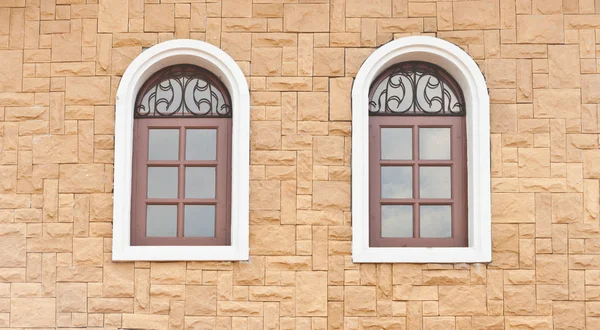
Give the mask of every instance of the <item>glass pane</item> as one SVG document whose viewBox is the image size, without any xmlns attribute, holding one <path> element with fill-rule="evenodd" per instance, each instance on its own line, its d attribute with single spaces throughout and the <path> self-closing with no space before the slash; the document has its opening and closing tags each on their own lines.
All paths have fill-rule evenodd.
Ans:
<svg viewBox="0 0 600 330">
<path fill-rule="evenodd" d="M 178 160 L 179 148 L 179 129 L 149 129 L 149 149 L 148 160 Z"/>
<path fill-rule="evenodd" d="M 178 198 L 178 167 L 148 167 L 148 179 L 147 198 Z"/>
<path fill-rule="evenodd" d="M 450 128 L 419 128 L 419 158 L 425 160 L 447 160 L 451 159 L 451 145 Z"/>
<path fill-rule="evenodd" d="M 147 212 L 146 235 L 148 237 L 177 237 L 177 205 L 147 205 Z"/>
<path fill-rule="evenodd" d="M 451 221 L 451 205 L 420 205 L 420 236 L 427 238 L 447 238 L 452 236 Z"/>
<path fill-rule="evenodd" d="M 184 236 L 189 237 L 215 237 L 215 205 L 185 205 L 184 212 Z"/>
<path fill-rule="evenodd" d="M 412 167 L 408 166 L 383 166 L 381 169 L 381 194 L 382 198 L 412 198 Z"/>
<path fill-rule="evenodd" d="M 408 160 L 412 159 L 412 128 L 381 128 L 381 160 Z"/>
<path fill-rule="evenodd" d="M 216 143 L 217 129 L 186 129 L 186 160 L 216 160 Z"/>
<path fill-rule="evenodd" d="M 216 172 L 214 167 L 186 167 L 185 186 L 185 198 L 215 198 L 215 182 Z"/>
<path fill-rule="evenodd" d="M 413 209 L 412 205 L 382 205 L 381 210 L 381 237 L 413 237 Z"/>
<path fill-rule="evenodd" d="M 451 198 L 451 167 L 447 166 L 421 166 L 419 169 L 420 198 Z"/>
</svg>

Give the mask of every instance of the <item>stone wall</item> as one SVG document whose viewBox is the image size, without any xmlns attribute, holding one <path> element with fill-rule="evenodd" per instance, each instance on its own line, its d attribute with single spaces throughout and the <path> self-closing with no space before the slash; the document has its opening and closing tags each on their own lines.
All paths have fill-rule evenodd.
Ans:
<svg viewBox="0 0 600 330">
<path fill-rule="evenodd" d="M 0 0 L 0 245 L 0 328 L 81 327 L 183 329 L 497 329 L 600 328 L 600 151 L 599 147 L 600 59 L 600 0 L 479 0 L 475 1 L 343 0 L 229 0 L 51 0 Z M 363 60 L 377 47 L 391 39 L 416 34 L 437 36 L 460 46 L 476 60 L 487 78 L 491 102 L 493 218 L 493 260 L 491 264 L 355 264 L 351 263 L 350 164 L 350 92 L 352 80 Z M 223 49 L 236 60 L 248 78 L 252 98 L 250 262 L 111 263 L 111 246 L 114 98 L 121 74 L 142 49 L 172 38 L 203 39 Z"/>
</svg>

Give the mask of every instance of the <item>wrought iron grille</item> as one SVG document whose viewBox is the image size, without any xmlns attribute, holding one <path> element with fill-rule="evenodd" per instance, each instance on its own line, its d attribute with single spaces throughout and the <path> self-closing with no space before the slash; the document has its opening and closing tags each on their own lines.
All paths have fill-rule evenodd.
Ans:
<svg viewBox="0 0 600 330">
<path fill-rule="evenodd" d="M 465 116 L 465 106 L 463 94 L 458 84 L 445 70 L 434 64 L 414 61 L 396 64 L 385 71 L 378 77 L 370 87 L 369 102 L 369 115 L 444 115 Z"/>
<path fill-rule="evenodd" d="M 183 117 L 187 116 L 200 117 L 231 117 L 232 113 L 230 97 L 228 91 L 219 78 L 207 70 L 197 66 L 185 64 L 170 66 L 159 71 L 146 81 L 138 93 L 135 105 L 135 117 Z"/>
</svg>

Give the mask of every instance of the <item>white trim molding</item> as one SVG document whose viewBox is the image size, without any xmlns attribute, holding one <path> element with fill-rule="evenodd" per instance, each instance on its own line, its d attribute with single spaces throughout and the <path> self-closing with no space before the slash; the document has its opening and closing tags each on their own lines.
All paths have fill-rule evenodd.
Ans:
<svg viewBox="0 0 600 330">
<path fill-rule="evenodd" d="M 113 225 L 113 242 L 112 257 L 114 261 L 143 260 L 167 261 L 176 260 L 248 260 L 249 252 L 249 150 L 250 108 L 249 90 L 244 74 L 232 58 L 219 48 L 202 41 L 186 39 L 178 39 L 163 42 L 144 51 L 129 65 L 120 82 L 116 96 L 115 141 Z M 130 229 L 132 169 L 134 104 L 138 90 L 150 76 L 161 69 L 176 64 L 194 64 L 209 70 L 221 79 L 230 92 L 233 112 L 232 147 L 231 246 L 132 246 L 130 240 Z"/>
<path fill-rule="evenodd" d="M 477 65 L 469 55 L 457 46 L 441 39 L 425 36 L 411 36 L 392 41 L 377 49 L 365 60 L 355 78 L 352 90 L 352 237 L 352 257 L 354 262 L 374 263 L 380 262 L 443 263 L 470 262 L 491 262 L 491 212 L 490 179 L 490 148 L 489 97 L 485 80 Z M 423 61 L 435 64 L 446 70 L 459 84 L 464 94 L 466 106 L 468 181 L 468 247 L 454 248 L 389 247 L 369 247 L 369 125 L 368 102 L 369 88 L 374 79 L 387 68 L 394 64 L 406 61 Z"/>
</svg>

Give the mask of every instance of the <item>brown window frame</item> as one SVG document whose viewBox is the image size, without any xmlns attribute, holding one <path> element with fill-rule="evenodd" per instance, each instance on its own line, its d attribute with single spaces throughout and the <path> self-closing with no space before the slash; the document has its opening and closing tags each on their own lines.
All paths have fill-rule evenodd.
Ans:
<svg viewBox="0 0 600 330">
<path fill-rule="evenodd" d="M 164 68 L 153 75 L 141 87 L 136 100 L 133 133 L 132 184 L 131 207 L 131 234 L 130 238 L 132 246 L 225 246 L 231 244 L 231 191 L 232 123 L 231 100 L 229 93 L 219 78 L 206 69 L 194 65 L 182 64 Z M 215 237 L 184 237 L 184 205 L 215 205 Z M 146 221 L 147 205 L 177 205 L 177 237 L 146 237 Z M 178 167 L 177 198 L 147 198 L 148 168 L 157 166 Z M 186 160 L 186 129 L 216 129 L 216 160 Z M 185 172 L 186 167 L 215 167 L 215 198 L 185 198 Z M 178 160 L 148 160 L 149 148 L 149 129 L 179 129 Z M 194 96 L 193 102 L 175 104 L 172 94 L 166 94 L 165 98 L 157 93 L 151 104 L 143 105 L 145 96 L 158 90 L 160 83 L 166 84 L 167 88 L 176 87 L 170 91 L 190 92 L 195 88 L 194 93 L 205 91 L 199 98 Z M 194 79 L 200 79 L 207 84 L 197 85 Z M 157 108 L 158 104 L 167 104 L 167 108 Z M 156 111 L 142 111 L 153 106 Z M 201 140 L 193 143 L 203 143 Z"/>
<path fill-rule="evenodd" d="M 371 86 L 369 96 L 370 103 L 369 107 L 375 107 L 376 111 L 369 110 L 369 244 L 372 247 L 468 247 L 468 171 L 466 155 L 467 148 L 464 97 L 457 82 L 443 69 L 433 64 L 422 62 L 403 62 L 389 68 L 379 75 Z M 441 88 L 451 89 L 455 96 L 456 112 L 451 110 L 447 97 L 439 100 L 443 104 L 441 112 L 428 112 L 418 106 L 417 93 L 426 91 L 417 91 L 417 83 L 411 81 L 412 85 L 401 88 L 412 93 L 412 108 L 404 108 L 400 111 L 395 111 L 387 105 L 389 96 L 375 95 L 375 91 L 385 79 L 395 74 L 414 75 L 415 70 L 433 76 L 441 83 Z M 420 198 L 419 166 L 451 166 L 451 198 L 430 199 Z M 451 205 L 451 238 L 420 238 L 420 205 Z M 382 166 L 412 166 L 412 198 L 388 199 L 381 198 L 381 170 Z M 449 160 L 419 160 L 419 128 L 450 128 L 451 151 Z M 381 228 L 381 205 L 412 205 L 413 237 L 382 237 Z M 381 160 L 381 128 L 412 128 L 412 160 Z M 392 105 L 398 105 L 402 99 Z"/>
</svg>

